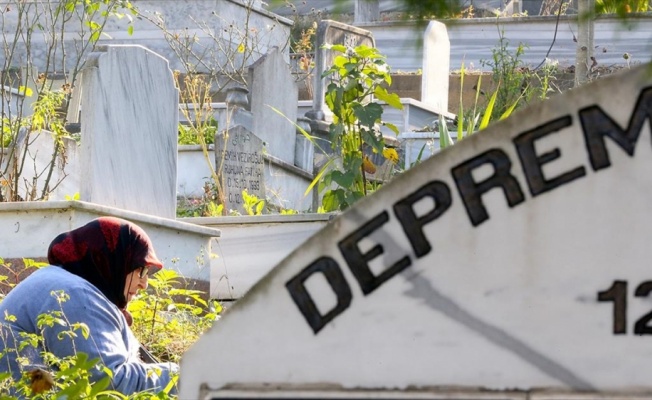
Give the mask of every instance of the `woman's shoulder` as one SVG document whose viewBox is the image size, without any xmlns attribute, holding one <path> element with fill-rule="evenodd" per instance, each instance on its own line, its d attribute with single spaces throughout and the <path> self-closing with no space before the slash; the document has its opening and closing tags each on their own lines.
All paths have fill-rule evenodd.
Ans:
<svg viewBox="0 0 652 400">
<path fill-rule="evenodd" d="M 12 290 L 9 294 L 15 293 L 24 295 L 45 296 L 53 297 L 56 292 L 61 292 L 71 296 L 87 298 L 104 298 L 101 292 L 93 285 L 85 279 L 73 274 L 58 266 L 45 266 L 34 272 Z"/>
<path fill-rule="evenodd" d="M 22 283 L 34 285 L 35 284 L 46 287 L 51 286 L 70 286 L 74 287 L 77 286 L 84 287 L 88 282 L 82 278 L 65 270 L 61 267 L 49 265 L 38 269 L 26 278 Z"/>
</svg>

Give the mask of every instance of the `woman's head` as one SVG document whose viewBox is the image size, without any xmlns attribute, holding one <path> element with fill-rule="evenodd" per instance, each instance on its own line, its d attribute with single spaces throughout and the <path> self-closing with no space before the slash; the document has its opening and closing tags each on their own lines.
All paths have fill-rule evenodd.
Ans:
<svg viewBox="0 0 652 400">
<path fill-rule="evenodd" d="M 95 286 L 112 302 L 121 309 L 125 308 L 127 303 L 138 288 L 146 287 L 146 273 L 141 277 L 142 266 L 148 273 L 152 269 L 162 269 L 162 264 L 157 258 L 150 240 L 146 233 L 138 226 L 132 223 L 121 219 L 110 217 L 100 217 L 79 228 L 61 234 L 54 239 L 50 245 L 48 252 L 48 260 L 50 264 L 60 266 L 68 271 L 85 279 Z"/>
</svg>

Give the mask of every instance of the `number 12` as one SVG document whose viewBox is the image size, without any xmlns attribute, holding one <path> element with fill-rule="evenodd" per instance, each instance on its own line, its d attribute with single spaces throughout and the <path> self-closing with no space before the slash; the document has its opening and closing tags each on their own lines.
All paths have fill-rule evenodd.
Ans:
<svg viewBox="0 0 652 400">
<path fill-rule="evenodd" d="M 604 291 L 598 292 L 597 300 L 600 302 L 614 302 L 613 313 L 613 334 L 627 334 L 627 281 L 622 281 L 618 280 L 613 282 L 612 286 L 608 289 Z M 645 335 L 652 334 L 652 326 L 648 325 L 652 317 L 652 310 L 638 319 L 634 326 L 634 334 L 639 335 Z M 634 295 L 636 297 L 647 297 L 652 290 L 652 281 L 645 281 L 636 288 Z"/>
</svg>

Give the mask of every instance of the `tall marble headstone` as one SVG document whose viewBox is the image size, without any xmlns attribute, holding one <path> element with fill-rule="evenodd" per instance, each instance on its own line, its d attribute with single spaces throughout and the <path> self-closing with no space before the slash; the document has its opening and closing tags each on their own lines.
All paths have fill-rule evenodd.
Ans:
<svg viewBox="0 0 652 400">
<path fill-rule="evenodd" d="M 141 46 L 101 46 L 89 58 L 83 70 L 81 107 L 80 196 L 81 200 L 168 218 L 176 218 L 176 179 L 178 116 L 178 92 L 174 85 L 172 73 L 165 59 Z"/>
<path fill-rule="evenodd" d="M 305 115 L 314 120 L 325 120 L 330 113 L 325 103 L 325 96 L 327 84 L 327 80 L 321 77 L 323 72 L 330 68 L 337 54 L 330 50 L 322 47 L 326 44 L 338 44 L 353 48 L 361 45 L 365 45 L 369 47 L 376 47 L 372 33 L 366 30 L 339 22 L 330 20 L 323 20 L 319 22 L 316 35 L 315 53 L 315 68 L 313 73 L 314 77 L 313 104 L 312 110 Z"/>
<path fill-rule="evenodd" d="M 263 144 L 262 140 L 242 126 L 238 125 L 215 135 L 215 146 L 216 168 L 219 178 L 225 206 L 225 210 L 235 210 L 246 216 L 242 194 L 243 189 L 250 195 L 254 195 L 260 199 L 265 200 Z"/>
<path fill-rule="evenodd" d="M 450 42 L 446 27 L 443 23 L 435 21 L 430 21 L 424 33 L 423 48 L 423 76 L 422 74 L 421 100 L 441 112 L 447 112 L 448 108 L 450 55 Z"/>
<path fill-rule="evenodd" d="M 652 358 L 650 311 L 652 256 L 652 134 L 652 76 L 647 65 L 581 87 L 530 107 L 440 152 L 353 205 L 289 255 L 243 297 L 182 357 L 180 398 L 201 398 L 368 399 L 513 399 L 530 400 L 629 399 L 651 399 L 652 383 L 646 369 Z"/>
<path fill-rule="evenodd" d="M 292 121 L 296 121 L 297 115 L 298 89 L 293 77 L 283 55 L 275 46 L 271 51 L 255 62 L 249 69 L 250 107 L 252 115 L 253 133 L 266 143 L 268 153 L 292 165 L 294 164 L 295 146 L 295 137 L 296 129 Z"/>
</svg>

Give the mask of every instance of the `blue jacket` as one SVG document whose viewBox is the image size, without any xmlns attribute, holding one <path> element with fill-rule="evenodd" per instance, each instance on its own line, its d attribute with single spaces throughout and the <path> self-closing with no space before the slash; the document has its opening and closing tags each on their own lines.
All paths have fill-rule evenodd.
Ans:
<svg viewBox="0 0 652 400">
<path fill-rule="evenodd" d="M 29 358 L 29 366 L 22 368 L 17 364 L 15 352 L 10 352 L 2 356 L 4 350 L 16 348 L 14 341 L 20 338 L 19 332 L 39 333 L 37 326 L 37 316 L 55 311 L 62 311 L 65 318 L 70 324 L 85 323 L 91 332 L 87 340 L 78 330 L 75 339 L 68 336 L 59 337 L 59 333 L 71 329 L 55 323 L 52 328 L 46 327 L 43 332 L 44 344 L 48 351 L 61 358 L 78 353 L 86 353 L 90 359 L 96 358 L 113 372 L 112 389 L 124 394 L 149 390 L 155 392 L 162 390 L 170 381 L 172 372 L 178 371 L 178 366 L 172 363 L 146 364 L 140 361 L 138 357 L 139 343 L 132 333 L 122 312 L 112 303 L 93 285 L 84 279 L 55 266 L 48 266 L 36 271 L 9 292 L 0 305 L 0 369 L 0 373 L 10 371 L 15 379 L 20 379 L 23 370 L 28 371 L 35 366 L 44 364 L 39 354 L 43 349 L 34 349 L 29 347 L 20 355 Z M 61 291 L 70 298 L 60 305 L 52 292 Z M 99 371 L 94 371 L 93 379 L 98 380 L 105 376 Z"/>
</svg>

